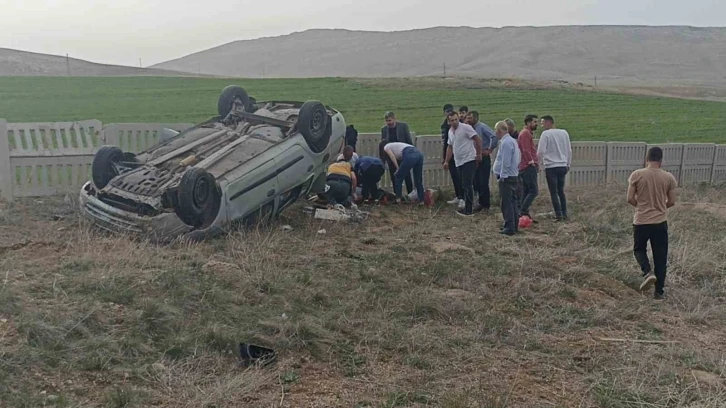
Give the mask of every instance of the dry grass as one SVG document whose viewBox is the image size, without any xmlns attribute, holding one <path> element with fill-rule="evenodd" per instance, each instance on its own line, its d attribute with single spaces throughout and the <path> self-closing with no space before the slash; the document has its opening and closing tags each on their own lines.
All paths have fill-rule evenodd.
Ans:
<svg viewBox="0 0 726 408">
<path fill-rule="evenodd" d="M 446 206 L 432 210 L 390 207 L 376 210 L 366 223 L 354 226 L 313 220 L 291 208 L 281 221 L 294 227 L 292 232 L 281 232 L 277 224 L 201 244 L 164 247 L 99 233 L 78 222 L 74 207 L 56 199 L 26 200 L 2 207 L 0 221 L 0 406 L 127 407 L 419 406 L 460 407 L 720 407 L 726 399 L 723 377 L 726 373 L 726 305 L 726 215 L 719 210 L 726 201 L 725 189 L 700 187 L 684 190 L 681 200 L 699 204 L 677 206 L 671 213 L 671 249 L 667 301 L 659 303 L 637 292 L 639 274 L 631 253 L 630 211 L 621 190 L 570 192 L 573 219 L 565 225 L 543 220 L 520 238 L 500 237 L 495 216 L 461 220 Z M 280 351 L 278 362 L 266 368 L 240 368 L 235 350 L 239 342 L 255 342 Z M 433 243 L 452 242 L 475 250 L 474 256 L 464 248 L 434 252 Z M 600 341 L 600 337 L 679 342 L 661 344 Z M 549 200 L 542 195 L 536 203 L 536 211 L 549 211 Z"/>
</svg>

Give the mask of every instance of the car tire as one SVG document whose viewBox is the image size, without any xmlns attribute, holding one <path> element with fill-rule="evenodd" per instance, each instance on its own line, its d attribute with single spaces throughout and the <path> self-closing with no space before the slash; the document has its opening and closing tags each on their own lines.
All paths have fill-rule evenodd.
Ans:
<svg viewBox="0 0 726 408">
<path fill-rule="evenodd" d="M 203 168 L 190 167 L 183 175 L 180 182 L 177 193 L 177 204 L 174 209 L 176 213 L 182 221 L 191 226 L 197 227 L 207 222 L 213 221 L 219 208 L 219 197 L 217 192 L 216 181 L 214 177 Z"/>
<path fill-rule="evenodd" d="M 299 112 L 299 116 L 297 120 L 297 128 L 304 138 L 311 150 L 315 153 L 321 153 L 327 148 L 332 132 L 332 121 L 325 107 L 321 102 L 315 101 L 307 101 L 302 106 Z"/>
<path fill-rule="evenodd" d="M 94 156 L 91 167 L 92 179 L 94 185 L 97 190 L 101 190 L 107 186 L 109 182 L 119 174 L 115 164 L 124 161 L 124 154 L 122 150 L 115 146 L 102 146 L 96 153 Z"/>
<path fill-rule="evenodd" d="M 245 107 L 246 111 L 250 106 L 250 99 L 245 89 L 235 85 L 231 85 L 224 88 L 218 100 L 218 112 L 220 119 L 224 119 L 231 111 L 235 99 L 239 99 Z"/>
</svg>

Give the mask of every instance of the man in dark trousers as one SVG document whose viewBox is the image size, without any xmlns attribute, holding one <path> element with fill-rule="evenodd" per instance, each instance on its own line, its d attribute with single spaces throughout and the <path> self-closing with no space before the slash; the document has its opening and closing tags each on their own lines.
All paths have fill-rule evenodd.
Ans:
<svg viewBox="0 0 726 408">
<path fill-rule="evenodd" d="M 529 211 L 531 206 L 538 194 L 538 179 L 539 167 L 537 153 L 537 149 L 534 142 L 534 133 L 537 129 L 538 123 L 538 116 L 530 114 L 525 117 L 525 126 L 518 135 L 517 141 L 521 154 L 521 160 L 519 164 L 519 177 L 522 190 L 520 214 L 532 218 Z"/>
<path fill-rule="evenodd" d="M 642 292 L 655 284 L 654 298 L 660 300 L 664 298 L 664 287 L 666 276 L 668 249 L 668 234 L 667 209 L 675 205 L 677 197 L 677 182 L 673 175 L 661 169 L 663 157 L 663 150 L 657 146 L 648 150 L 646 168 L 637 170 L 630 175 L 627 196 L 628 203 L 636 208 L 633 224 L 634 236 L 634 255 L 641 269 L 644 279 L 640 287 Z M 653 261 L 654 267 L 652 270 L 647 253 L 647 245 L 649 241 L 653 254 Z"/>
<path fill-rule="evenodd" d="M 354 165 L 354 171 L 356 175 L 358 183 L 362 188 L 362 197 L 363 201 L 378 200 L 381 198 L 379 193 L 378 184 L 385 172 L 384 165 L 380 158 L 372 156 L 361 156 Z"/>
<path fill-rule="evenodd" d="M 506 122 L 500 121 L 495 126 L 495 133 L 499 141 L 498 151 L 496 157 L 493 167 L 493 171 L 498 181 L 499 189 L 501 200 L 501 206 L 504 222 L 500 232 L 502 234 L 510 236 L 515 235 L 518 231 L 518 219 L 516 199 L 516 191 L 518 175 L 518 165 L 521 159 L 519 148 L 515 139 L 510 136 L 508 132 Z"/>
<path fill-rule="evenodd" d="M 498 144 L 498 140 L 493 129 L 486 124 L 480 121 L 478 111 L 471 111 L 467 116 L 467 124 L 471 125 L 482 140 L 482 147 L 481 151 L 482 159 L 477 168 L 474 178 L 474 189 L 478 192 L 479 196 L 478 204 L 473 210 L 475 213 L 483 211 L 488 212 L 490 208 L 490 200 L 491 194 L 489 185 L 491 174 L 491 156 Z"/>
<path fill-rule="evenodd" d="M 397 120 L 394 113 L 389 111 L 384 114 L 385 124 L 381 130 L 381 141 L 386 141 L 389 143 L 401 142 L 416 146 L 412 139 L 407 123 Z M 410 194 L 413 190 L 413 181 L 411 176 L 409 173 L 405 179 L 406 190 Z M 391 183 L 394 184 L 394 176 L 393 172 L 389 172 Z M 400 166 L 401 163 L 396 163 Z"/>
<path fill-rule="evenodd" d="M 461 182 L 453 157 L 448 164 L 448 168 L 452 183 L 455 193 L 455 197 L 446 203 L 458 205 L 464 203 L 464 198 L 461 186 Z M 441 126 L 441 135 L 443 147 L 442 156 L 443 161 L 445 161 L 448 144 L 448 135 L 450 127 L 448 120 L 448 114 L 454 111 L 453 105 L 447 104 L 443 106 L 444 120 Z"/>
<path fill-rule="evenodd" d="M 459 172 L 462 182 L 462 187 L 465 197 L 465 208 L 462 210 L 457 210 L 457 214 L 463 216 L 473 216 L 473 180 L 478 166 L 482 159 L 482 141 L 477 132 L 469 125 L 465 123 L 460 123 L 458 115 L 454 112 L 450 112 L 448 116 L 450 126 L 446 160 L 444 160 L 444 169 L 447 169 L 450 159 L 453 158 Z"/>
</svg>

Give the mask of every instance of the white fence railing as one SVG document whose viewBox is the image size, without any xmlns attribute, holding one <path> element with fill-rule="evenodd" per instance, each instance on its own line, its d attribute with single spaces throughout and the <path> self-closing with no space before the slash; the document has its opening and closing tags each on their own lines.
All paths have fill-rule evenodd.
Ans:
<svg viewBox="0 0 726 408">
<path fill-rule="evenodd" d="M 98 119 L 73 122 L 36 123 L 10 123 L 0 118 L 0 197 L 10 201 L 15 197 L 40 196 L 70 193 L 74 195 L 89 178 L 93 155 L 100 146 L 108 144 L 116 145 L 127 151 L 138 153 L 156 145 L 164 128 L 180 131 L 192 127 L 190 123 L 146 124 L 109 124 L 104 127 Z M 625 183 L 631 172 L 643 167 L 647 150 L 653 144 L 626 142 L 573 142 L 573 162 L 568 178 L 568 183 L 580 186 L 594 186 L 612 183 Z M 726 182 L 726 145 L 669 143 L 660 145 L 664 150 L 664 168 L 675 176 L 680 184 L 708 183 L 712 184 Z M 424 182 L 427 187 L 447 187 L 451 182 L 448 173 L 442 169 L 442 146 L 440 136 L 415 136 L 415 143 L 425 156 Z M 358 155 L 376 155 L 380 134 L 359 134 L 357 146 Z M 384 186 L 391 186 L 387 174 L 382 181 Z M 544 177 L 540 177 L 540 183 L 544 184 Z"/>
</svg>

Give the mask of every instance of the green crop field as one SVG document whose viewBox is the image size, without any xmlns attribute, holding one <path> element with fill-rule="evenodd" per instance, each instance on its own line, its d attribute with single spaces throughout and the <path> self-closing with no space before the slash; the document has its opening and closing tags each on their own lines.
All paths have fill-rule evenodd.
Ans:
<svg viewBox="0 0 726 408">
<path fill-rule="evenodd" d="M 658 97 L 637 96 L 569 89 L 508 89 L 503 87 L 467 86 L 466 81 L 459 81 L 455 86 L 442 80 L 421 81 L 411 80 L 372 80 L 360 81 L 334 78 L 324 79 L 269 79 L 265 80 L 140 77 L 126 78 L 30 78 L 0 77 L 0 117 L 12 122 L 43 121 L 64 121 L 96 118 L 104 123 L 123 122 L 197 122 L 215 115 L 217 95 L 227 84 L 239 84 L 257 99 L 303 100 L 316 99 L 342 111 L 347 121 L 362 132 L 375 132 L 381 127 L 385 110 L 392 110 L 418 134 L 437 134 L 442 117 L 441 108 L 443 104 L 465 105 L 480 112 L 484 121 L 492 125 L 495 121 L 511 117 L 520 123 L 526 113 L 554 115 L 559 126 L 568 130 L 574 140 L 673 142 L 726 142 L 726 103 Z"/>
</svg>

